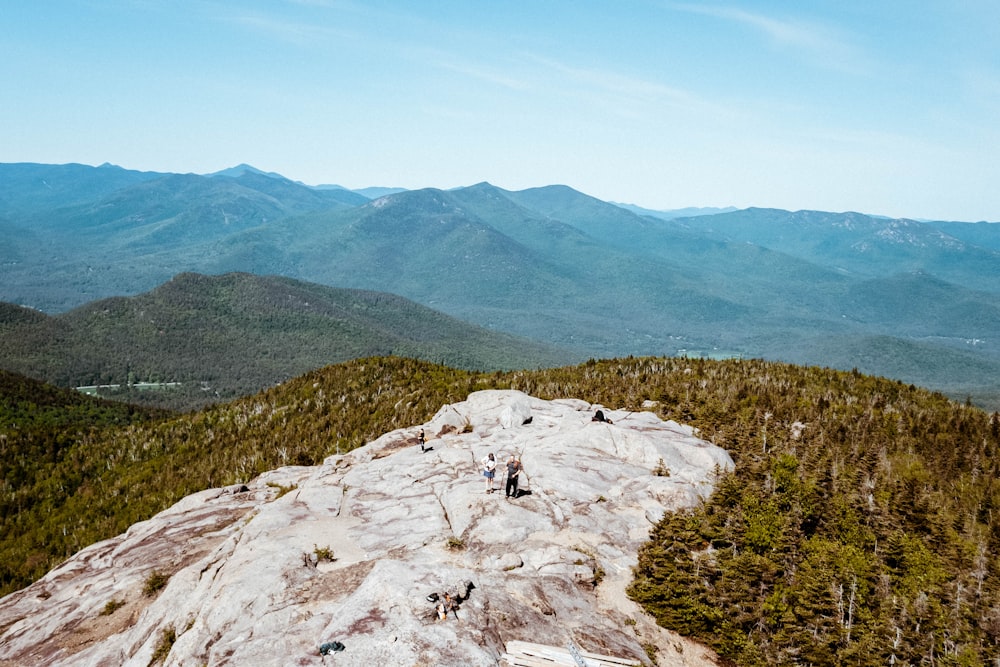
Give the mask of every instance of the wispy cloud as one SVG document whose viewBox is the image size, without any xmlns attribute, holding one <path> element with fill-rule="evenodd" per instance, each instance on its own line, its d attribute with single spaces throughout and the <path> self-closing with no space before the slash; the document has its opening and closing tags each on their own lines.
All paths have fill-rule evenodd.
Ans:
<svg viewBox="0 0 1000 667">
<path fill-rule="evenodd" d="M 712 4 L 669 2 L 666 7 L 674 10 L 711 17 L 745 26 L 753 29 L 777 45 L 789 47 L 811 55 L 820 59 L 828 65 L 841 69 L 858 56 L 856 47 L 839 31 L 828 24 L 763 14 L 732 6 Z"/>
<path fill-rule="evenodd" d="M 300 45 L 305 45 L 333 38 L 343 38 L 354 37 L 349 32 L 332 28 L 328 26 L 277 19 L 265 14 L 244 12 L 227 16 L 225 20 L 267 35 L 272 38 L 285 42 Z"/>
<path fill-rule="evenodd" d="M 594 100 L 613 101 L 613 107 L 623 116 L 637 117 L 645 114 L 641 111 L 666 106 L 715 117 L 732 115 L 730 110 L 692 91 L 668 85 L 660 81 L 636 76 L 605 68 L 582 67 L 571 65 L 545 56 L 527 55 L 528 59 L 548 72 L 547 78 L 561 82 L 563 87 L 581 96 Z"/>
<path fill-rule="evenodd" d="M 552 59 L 541 56 L 531 55 L 533 61 L 555 72 L 562 77 L 611 93 L 640 97 L 668 97 L 686 102 L 690 97 L 687 92 L 667 86 L 661 83 L 627 75 L 607 69 L 577 67 Z"/>
<path fill-rule="evenodd" d="M 513 76 L 507 73 L 494 68 L 471 64 L 458 58 L 445 55 L 431 55 L 428 59 L 443 69 L 509 89 L 521 91 L 531 89 L 531 84 L 526 79 Z"/>
<path fill-rule="evenodd" d="M 518 54 L 502 66 L 470 62 L 467 57 L 436 51 L 421 54 L 424 60 L 446 70 L 513 90 L 522 91 L 532 90 L 550 92 L 554 89 L 571 87 L 598 94 L 639 99 L 668 99 L 687 106 L 700 100 L 695 95 L 657 82 L 627 75 L 607 69 L 576 67 L 548 57 L 527 53 Z"/>
</svg>

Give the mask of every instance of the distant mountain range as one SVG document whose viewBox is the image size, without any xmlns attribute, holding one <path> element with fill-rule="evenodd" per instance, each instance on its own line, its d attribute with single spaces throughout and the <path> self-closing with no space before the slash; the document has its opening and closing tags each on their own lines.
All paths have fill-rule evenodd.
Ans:
<svg viewBox="0 0 1000 667">
<path fill-rule="evenodd" d="M 278 275 L 329 286 L 393 293 L 475 325 L 556 346 L 575 356 L 675 355 L 754 356 L 875 373 L 933 388 L 986 405 L 1000 405 L 1000 225 L 896 220 L 860 214 L 750 209 L 681 216 L 613 205 L 560 185 L 512 192 L 485 183 L 447 191 L 432 189 L 383 193 L 377 199 L 338 187 L 310 187 L 246 166 L 209 176 L 135 172 L 111 166 L 0 164 L 0 299 L 57 314 L 102 298 L 150 291 L 182 272 Z"/>
</svg>

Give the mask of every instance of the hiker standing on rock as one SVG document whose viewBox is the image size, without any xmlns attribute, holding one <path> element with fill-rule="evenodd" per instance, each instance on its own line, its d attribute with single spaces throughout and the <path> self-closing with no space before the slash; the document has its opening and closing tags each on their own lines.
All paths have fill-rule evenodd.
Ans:
<svg viewBox="0 0 1000 667">
<path fill-rule="evenodd" d="M 421 452 L 426 452 L 425 445 L 425 436 L 424 431 L 421 427 L 419 434 L 419 441 Z"/>
<path fill-rule="evenodd" d="M 495 474 L 496 462 L 493 452 L 490 452 L 487 457 L 483 459 L 483 474 L 486 479 L 486 493 L 493 493 L 493 482 Z"/>
<path fill-rule="evenodd" d="M 521 465 L 519 459 L 512 454 L 509 458 L 506 464 L 507 469 L 507 473 L 505 491 L 507 498 L 513 497 L 517 498 L 518 488 L 519 474 L 521 470 Z"/>
</svg>

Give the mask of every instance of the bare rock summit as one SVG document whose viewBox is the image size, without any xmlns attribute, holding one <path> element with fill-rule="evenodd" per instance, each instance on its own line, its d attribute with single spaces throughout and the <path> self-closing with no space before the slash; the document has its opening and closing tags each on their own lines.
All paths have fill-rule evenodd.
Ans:
<svg viewBox="0 0 1000 667">
<path fill-rule="evenodd" d="M 574 399 L 546 401 L 515 391 L 483 391 L 443 408 L 427 423 L 391 432 L 364 446 L 313 467 L 286 467 L 266 473 L 244 485 L 196 493 L 123 534 L 84 549 L 31 586 L 0 599 L 0 665 L 212 665 L 491 666 L 516 664 L 518 651 L 535 644 L 618 659 L 625 664 L 673 666 L 715 665 L 711 651 L 661 628 L 625 595 L 638 549 L 663 513 L 688 506 L 709 493 L 717 473 L 734 465 L 725 451 L 697 437 L 690 427 L 663 421 L 651 412 L 616 410 Z M 506 463 L 513 454 L 524 464 L 516 497 L 505 495 Z M 489 493 L 481 462 L 492 451 L 498 463 L 493 493 Z"/>
</svg>

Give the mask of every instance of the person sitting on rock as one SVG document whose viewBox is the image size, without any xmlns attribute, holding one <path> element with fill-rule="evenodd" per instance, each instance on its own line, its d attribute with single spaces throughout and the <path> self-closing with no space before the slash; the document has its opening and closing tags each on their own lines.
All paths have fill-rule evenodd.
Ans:
<svg viewBox="0 0 1000 667">
<path fill-rule="evenodd" d="M 457 583 L 451 591 L 449 591 L 453 599 L 458 603 L 462 602 L 469 599 L 472 590 L 476 588 L 474 583 L 470 580 L 465 580 Z"/>
<path fill-rule="evenodd" d="M 444 603 L 446 611 L 452 614 L 457 618 L 457 610 L 459 606 L 459 602 L 455 598 L 451 596 L 451 594 L 446 592 L 444 598 Z"/>
<path fill-rule="evenodd" d="M 493 452 L 490 452 L 487 457 L 483 459 L 483 474 L 486 479 L 486 493 L 493 493 L 493 482 L 495 474 L 496 462 Z"/>
</svg>

